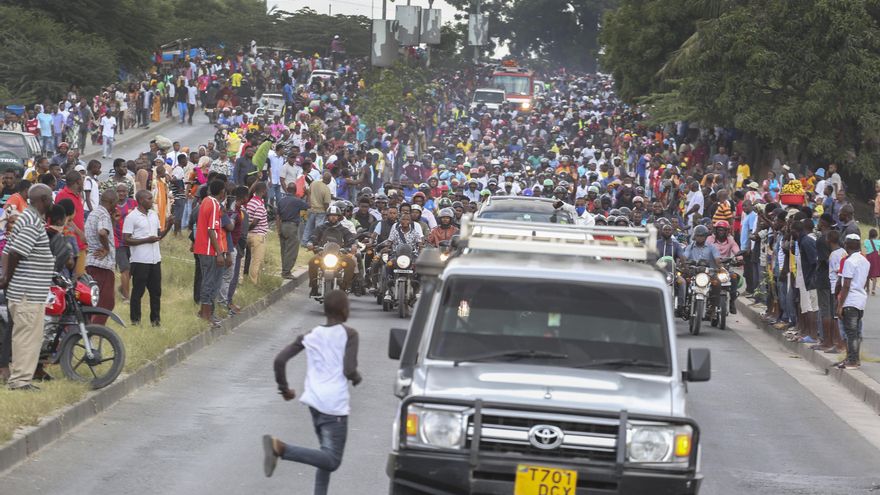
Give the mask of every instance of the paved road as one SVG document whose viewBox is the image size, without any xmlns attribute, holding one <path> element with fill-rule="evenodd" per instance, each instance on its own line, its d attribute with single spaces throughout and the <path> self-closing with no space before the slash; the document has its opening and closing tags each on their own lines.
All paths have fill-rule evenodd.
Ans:
<svg viewBox="0 0 880 495">
<path fill-rule="evenodd" d="M 305 298 L 300 288 L 260 316 L 172 370 L 163 381 L 139 391 L 1 478 L 2 494 L 160 493 L 169 494 L 311 493 L 313 469 L 283 462 L 271 480 L 262 475 L 260 435 L 269 431 L 288 441 L 314 447 L 315 442 L 306 409 L 298 403 L 284 403 L 275 391 L 271 367 L 273 355 L 299 333 L 321 322 L 320 305 Z M 866 494 L 879 479 L 880 453 L 851 428 L 834 417 L 827 407 L 799 383 L 733 332 L 708 331 L 695 338 L 679 327 L 681 354 L 689 346 L 704 346 L 713 350 L 713 381 L 690 386 L 690 412 L 701 423 L 704 435 L 703 466 L 706 494 Z M 402 322 L 381 312 L 367 297 L 354 300 L 351 323 L 361 334 L 360 366 L 366 380 L 353 391 L 353 412 L 346 458 L 332 480 L 331 493 L 369 495 L 388 493 L 384 465 L 390 442 L 390 422 L 396 404 L 390 388 L 396 364 L 386 358 L 387 329 Z M 293 384 L 301 383 L 305 360 L 302 356 L 292 361 L 287 371 Z M 745 321 L 734 321 L 734 326 L 745 328 Z"/>
<path fill-rule="evenodd" d="M 112 171 L 112 166 L 114 158 L 135 159 L 142 152 L 149 151 L 149 141 L 160 135 L 164 136 L 174 141 L 180 141 L 182 147 L 189 147 L 191 151 L 197 150 L 198 146 L 204 144 L 213 139 L 216 129 L 208 122 L 202 111 L 198 111 L 194 117 L 192 126 L 179 124 L 175 121 L 168 124 L 159 125 L 153 124 L 150 129 L 145 130 L 135 129 L 126 132 L 137 132 L 138 136 L 114 146 L 112 157 L 108 158 L 101 158 L 101 150 L 100 146 L 88 144 L 86 148 L 87 154 L 81 158 L 87 162 L 92 159 L 96 159 L 102 162 L 102 169 L 101 180 L 105 180 Z"/>
</svg>

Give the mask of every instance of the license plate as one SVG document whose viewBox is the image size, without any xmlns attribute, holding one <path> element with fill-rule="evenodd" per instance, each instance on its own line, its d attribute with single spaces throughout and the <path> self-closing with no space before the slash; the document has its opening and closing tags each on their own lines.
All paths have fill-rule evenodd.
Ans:
<svg viewBox="0 0 880 495">
<path fill-rule="evenodd" d="M 518 465 L 517 470 L 514 495 L 575 495 L 577 483 L 577 471 L 529 465 Z"/>
<path fill-rule="evenodd" d="M 394 273 L 413 274 L 413 270 L 409 270 L 396 269 L 395 268 Z"/>
</svg>

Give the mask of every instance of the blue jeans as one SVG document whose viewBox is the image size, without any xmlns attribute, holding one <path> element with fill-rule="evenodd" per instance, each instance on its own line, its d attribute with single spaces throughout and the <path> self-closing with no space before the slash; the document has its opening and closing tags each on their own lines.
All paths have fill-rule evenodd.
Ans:
<svg viewBox="0 0 880 495">
<path fill-rule="evenodd" d="M 324 223 L 325 222 L 326 214 L 324 213 L 315 213 L 309 212 L 308 217 L 301 240 L 303 246 L 307 245 L 312 233 L 316 227 Z"/>
<path fill-rule="evenodd" d="M 861 360 L 859 355 L 861 339 L 861 326 L 863 311 L 855 307 L 844 307 L 842 312 L 843 314 L 841 321 L 846 336 L 847 346 L 847 361 L 850 363 L 857 363 Z"/>
<path fill-rule="evenodd" d="M 310 465 L 317 468 L 314 491 L 314 495 L 327 495 L 328 487 L 331 473 L 338 469 L 341 463 L 347 437 L 347 416 L 335 416 L 324 414 L 310 407 L 314 429 L 320 444 L 320 449 L 310 449 L 286 444 L 281 457 L 286 460 Z"/>
<path fill-rule="evenodd" d="M 179 117 L 179 121 L 182 125 L 185 121 L 188 108 L 188 107 L 186 102 L 178 102 L 177 105 Z"/>
<path fill-rule="evenodd" d="M 244 257 L 245 249 L 236 249 L 236 253 L 232 276 L 232 278 L 227 289 L 227 293 L 220 295 L 226 298 L 226 306 L 232 304 L 235 291 L 236 291 L 240 276 L 241 270 L 242 260 Z"/>
<path fill-rule="evenodd" d="M 54 140 L 53 136 L 41 136 L 41 145 L 43 149 L 43 154 L 46 156 L 52 156 L 56 149 L 54 144 Z"/>
<path fill-rule="evenodd" d="M 277 208 L 278 201 L 281 196 L 281 188 L 280 184 L 270 184 L 269 194 L 270 204 Z"/>
</svg>

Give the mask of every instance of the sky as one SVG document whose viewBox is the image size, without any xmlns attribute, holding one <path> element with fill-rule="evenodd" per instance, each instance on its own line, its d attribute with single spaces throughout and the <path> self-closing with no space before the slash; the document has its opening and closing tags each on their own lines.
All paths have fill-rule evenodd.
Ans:
<svg viewBox="0 0 880 495">
<path fill-rule="evenodd" d="M 373 18 L 381 18 L 382 6 L 382 0 L 322 0 L 318 1 L 310 0 L 268 0 L 269 7 L 276 6 L 279 10 L 295 11 L 307 6 L 321 13 L 356 15 L 363 15 Z M 451 19 L 457 11 L 443 0 L 436 0 L 433 6 L 442 10 L 441 16 L 444 24 Z M 393 19 L 396 5 L 406 5 L 406 0 L 396 0 L 395 2 L 387 1 L 388 18 Z M 410 0 L 411 5 L 428 8 L 428 0 Z"/>
</svg>

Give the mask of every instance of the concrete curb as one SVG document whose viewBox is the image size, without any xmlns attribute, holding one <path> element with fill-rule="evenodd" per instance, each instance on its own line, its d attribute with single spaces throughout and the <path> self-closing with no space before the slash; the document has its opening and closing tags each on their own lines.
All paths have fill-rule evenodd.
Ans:
<svg viewBox="0 0 880 495">
<path fill-rule="evenodd" d="M 173 348 L 169 349 L 160 357 L 131 374 L 122 376 L 108 387 L 88 393 L 85 398 L 76 403 L 66 407 L 43 419 L 35 426 L 18 429 L 11 440 L 0 446 L 0 475 L 86 421 L 96 416 L 132 392 L 160 378 L 166 370 L 178 364 L 194 353 L 208 346 L 222 336 L 232 332 L 236 328 L 279 300 L 307 280 L 307 268 L 301 267 L 293 271 L 294 278 L 242 310 L 239 314 L 224 320 L 219 328 L 209 328 Z"/>
<path fill-rule="evenodd" d="M 736 304 L 740 313 L 766 333 L 774 336 L 785 349 L 797 355 L 840 384 L 860 400 L 866 403 L 876 414 L 880 415 L 880 384 L 862 371 L 858 370 L 841 370 L 832 366 L 837 363 L 830 355 L 812 350 L 806 345 L 786 340 L 783 334 L 761 320 L 760 311 L 765 307 L 761 305 L 754 306 L 747 304 L 741 297 Z"/>
</svg>

